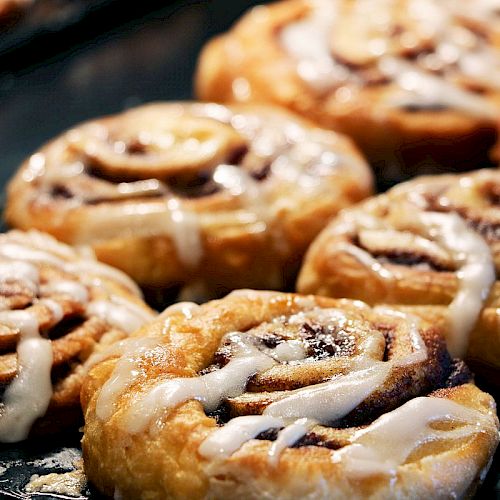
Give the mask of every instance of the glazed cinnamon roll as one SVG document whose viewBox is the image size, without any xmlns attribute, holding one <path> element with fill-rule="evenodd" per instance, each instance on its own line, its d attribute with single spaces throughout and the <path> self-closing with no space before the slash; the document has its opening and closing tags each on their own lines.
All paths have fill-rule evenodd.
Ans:
<svg viewBox="0 0 500 500">
<path fill-rule="evenodd" d="M 486 0 L 290 0 L 267 6 L 259 6 L 246 15 L 229 33 L 217 38 L 208 45 L 200 59 L 197 78 L 197 93 L 200 98 L 222 102 L 271 102 L 293 110 L 313 120 L 322 126 L 345 133 L 353 138 L 377 170 L 377 178 L 385 185 L 419 173 L 438 173 L 444 170 L 468 170 L 488 165 L 488 151 L 495 141 L 495 122 L 499 114 L 500 86 L 500 2 Z"/>
<path fill-rule="evenodd" d="M 230 289 L 246 286 L 279 289 L 289 284 L 309 243 L 338 210 L 368 195 L 373 187 L 369 169 L 347 138 L 312 127 L 282 111 L 261 107 L 226 107 L 210 104 L 160 103 L 142 107 L 114 116 L 86 123 L 66 133 L 34 154 L 22 167 L 9 186 L 6 216 L 9 223 L 20 228 L 36 227 L 72 244 L 89 244 L 93 247 L 99 259 L 123 270 L 145 287 L 160 288 L 183 286 L 205 290 L 205 294 L 218 295 Z"/>
<path fill-rule="evenodd" d="M 463 363 L 450 359 L 438 330 L 416 317 L 386 308 L 372 308 L 360 302 L 270 292 L 236 291 L 221 300 L 200 306 L 182 302 L 165 311 L 159 319 L 100 357 L 83 384 L 82 401 L 86 419 L 83 442 L 85 468 L 89 478 L 104 495 L 125 498 L 357 498 L 377 497 L 448 498 L 472 494 L 479 478 L 484 476 L 498 441 L 498 422 L 493 399 L 470 383 L 470 374 Z"/>
<path fill-rule="evenodd" d="M 48 235 L 34 231 L 28 232 L 12 231 L 0 236 L 0 442 L 16 442 L 33 435 L 52 433 L 76 428 L 81 421 L 79 395 L 87 358 L 93 353 L 115 341 L 122 339 L 154 317 L 152 311 L 142 302 L 138 288 L 126 275 L 58 242 Z"/>
<path fill-rule="evenodd" d="M 388 192 L 341 213 L 316 239 L 309 250 L 299 276 L 297 287 L 300 292 L 354 298 L 373 304 L 388 303 L 408 306 L 412 311 L 442 325 L 447 331 L 449 347 L 453 354 L 466 357 L 485 366 L 479 369 L 500 369 L 500 236 L 498 230 L 500 222 L 500 172 L 492 170 L 483 170 L 459 176 L 449 175 L 419 178 L 396 187 Z"/>
</svg>

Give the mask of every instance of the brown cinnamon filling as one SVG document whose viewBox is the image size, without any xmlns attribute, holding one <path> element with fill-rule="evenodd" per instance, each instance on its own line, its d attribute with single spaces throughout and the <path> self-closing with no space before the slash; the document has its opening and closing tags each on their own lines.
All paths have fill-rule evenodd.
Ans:
<svg viewBox="0 0 500 500">
<path fill-rule="evenodd" d="M 382 263 L 386 263 L 395 265 L 399 265 L 409 267 L 420 267 L 425 266 L 428 270 L 432 270 L 438 272 L 452 272 L 456 269 L 451 264 L 436 258 L 432 255 L 415 251 L 411 249 L 405 250 L 393 248 L 381 248 L 373 249 L 364 247 L 359 238 L 353 238 L 353 244 L 367 252 Z"/>
<path fill-rule="evenodd" d="M 455 270 L 452 267 L 443 265 L 440 263 L 433 260 L 429 255 L 419 254 L 410 251 L 406 252 L 402 251 L 389 251 L 385 253 L 374 253 L 373 256 L 383 263 L 388 263 L 410 267 L 422 266 L 422 265 L 426 266 L 429 270 L 440 272 L 447 272 Z"/>
<path fill-rule="evenodd" d="M 294 447 L 315 446 L 337 449 L 349 444 L 349 439 L 360 427 L 368 425 L 381 415 L 398 407 L 414 397 L 427 395 L 438 389 L 452 387 L 471 381 L 471 374 L 464 362 L 451 359 L 438 332 L 429 329 L 421 332 L 428 351 L 428 360 L 416 365 L 396 367 L 386 381 L 344 418 L 331 423 L 331 426 L 317 426 L 294 445 Z M 286 319 L 283 323 L 285 330 L 278 326 L 274 332 L 266 326 L 260 326 L 253 330 L 256 334 L 255 345 L 273 350 L 286 340 L 291 338 L 303 340 L 308 358 L 304 361 L 281 362 L 277 367 L 310 362 L 309 369 L 324 362 L 327 358 L 349 358 L 356 354 L 355 340 L 351 339 L 349 333 L 339 328 L 329 328 L 314 322 L 305 322 L 301 325 L 287 325 Z M 269 404 L 286 396 L 287 392 L 298 387 L 291 380 L 281 381 L 277 378 L 263 390 L 255 385 L 256 376 L 250 378 L 247 384 L 247 392 L 240 396 L 228 399 L 215 411 L 207 414 L 215 419 L 220 426 L 226 423 L 232 418 L 243 415 L 261 414 Z M 412 341 L 402 335 L 390 321 L 386 323 L 378 322 L 371 325 L 373 329 L 380 331 L 386 340 L 385 351 L 382 362 L 404 355 Z M 201 374 L 219 369 L 230 361 L 232 355 L 230 345 L 224 344 L 215 354 L 214 363 L 200 373 Z M 280 429 L 270 429 L 258 435 L 256 439 L 274 441 Z M 301 384 L 306 386 L 315 384 Z"/>
<path fill-rule="evenodd" d="M 120 178 L 110 174 L 95 163 L 87 162 L 84 175 L 89 179 L 97 179 L 108 184 L 99 190 L 99 185 L 95 190 L 83 189 L 73 189 L 70 181 L 64 184 L 57 182 L 52 185 L 49 193 L 52 198 L 62 200 L 78 199 L 87 204 L 93 205 L 103 203 L 122 202 L 125 198 L 142 199 L 161 198 L 169 191 L 177 197 L 181 198 L 192 199 L 207 197 L 214 195 L 222 191 L 221 185 L 215 182 L 212 177 L 213 171 L 199 171 L 194 174 L 169 176 L 171 177 L 163 179 L 157 179 L 164 185 L 164 190 L 130 194 L 127 198 L 123 195 L 115 196 L 111 191 L 115 189 L 117 184 L 122 184 L 141 181 L 143 178 L 129 178 L 125 181 Z M 270 162 L 261 160 L 249 162 L 249 165 L 241 165 L 248 150 L 239 148 L 229 159 L 228 164 L 235 165 L 240 165 L 240 168 L 244 168 L 253 179 L 259 182 L 266 180 L 271 173 Z"/>
<path fill-rule="evenodd" d="M 484 219 L 478 219 L 474 220 L 470 220 L 469 225 L 489 242 L 500 241 L 500 222 L 494 222 Z"/>
<path fill-rule="evenodd" d="M 441 212 L 446 213 L 455 212 L 467 221 L 470 227 L 476 231 L 489 242 L 493 242 L 500 241 L 500 213 L 486 213 L 480 217 L 471 213 L 467 207 L 453 206 L 446 198 L 446 192 L 449 186 L 441 186 L 439 190 L 433 189 L 422 194 L 426 204 L 426 209 L 429 211 Z M 500 185 L 494 182 L 489 182 L 480 187 L 482 196 L 495 208 L 500 206 Z M 444 205 L 443 198 L 447 201 Z"/>
<path fill-rule="evenodd" d="M 355 352 L 355 345 L 354 338 L 347 332 L 339 328 L 328 328 L 322 325 L 305 323 L 301 328 L 300 333 L 307 347 L 307 351 L 308 357 L 318 360 L 333 356 L 352 356 Z"/>
</svg>

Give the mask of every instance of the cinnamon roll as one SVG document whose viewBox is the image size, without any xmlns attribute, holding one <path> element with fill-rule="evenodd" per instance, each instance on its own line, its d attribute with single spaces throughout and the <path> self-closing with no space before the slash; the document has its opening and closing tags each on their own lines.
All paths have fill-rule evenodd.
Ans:
<svg viewBox="0 0 500 500">
<path fill-rule="evenodd" d="M 419 318 L 384 307 L 372 308 L 361 302 L 271 292 L 239 291 L 201 306 L 182 302 L 165 311 L 158 319 L 100 357 L 83 383 L 82 398 L 86 422 L 82 444 L 87 475 L 103 494 L 123 498 L 361 498 L 374 497 L 449 498 L 470 495 L 486 472 L 498 440 L 498 423 L 493 399 L 470 383 L 470 374 L 463 363 L 450 359 L 438 330 Z"/>
<path fill-rule="evenodd" d="M 125 274 L 98 262 L 94 259 L 58 242 L 48 235 L 34 231 L 28 232 L 12 231 L 0 236 L 0 442 L 17 442 L 34 435 L 53 433 L 76 428 L 81 421 L 79 394 L 85 370 L 85 361 L 93 352 L 125 337 L 132 331 L 154 318 L 152 311 L 142 302 L 138 288 Z"/>
<path fill-rule="evenodd" d="M 385 185 L 417 174 L 436 173 L 488 166 L 488 151 L 495 142 L 495 122 L 499 114 L 500 86 L 500 3 L 496 0 L 288 0 L 268 6 L 259 6 L 246 15 L 232 30 L 208 44 L 200 59 L 196 85 L 199 98 L 224 102 L 272 102 L 296 111 L 326 128 L 337 130 L 351 136 L 377 170 L 377 178 Z"/>
<path fill-rule="evenodd" d="M 11 182 L 8 191 L 6 218 L 11 225 L 21 228 L 33 227 L 49 232 L 66 243 L 92 245 L 99 259 L 123 270 L 145 287 L 158 289 L 187 286 L 190 291 L 203 289 L 206 295 L 219 295 L 230 289 L 248 286 L 259 288 L 279 289 L 292 283 L 307 245 L 338 210 L 369 195 L 372 188 L 372 177 L 367 166 L 348 139 L 313 127 L 283 111 L 260 107 L 226 107 L 212 104 L 158 103 L 137 108 L 118 115 L 86 123 L 69 131 L 30 157 Z"/>
<path fill-rule="evenodd" d="M 454 356 L 467 356 L 472 362 L 483 364 L 476 370 L 500 369 L 500 225 L 500 171 L 483 170 L 468 174 L 421 177 L 395 187 L 390 191 L 343 212 L 320 234 L 310 247 L 299 276 L 297 287 L 300 292 L 360 299 L 371 304 L 386 303 L 407 306 L 414 312 L 442 325 L 447 332 L 449 347 Z"/>
</svg>

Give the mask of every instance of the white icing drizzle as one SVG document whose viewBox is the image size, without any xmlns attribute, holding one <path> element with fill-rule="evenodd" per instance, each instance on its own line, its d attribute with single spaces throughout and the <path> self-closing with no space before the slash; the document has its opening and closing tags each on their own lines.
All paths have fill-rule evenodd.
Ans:
<svg viewBox="0 0 500 500">
<path fill-rule="evenodd" d="M 448 342 L 448 349 L 453 357 L 463 357 L 467 350 L 469 336 L 489 294 L 491 287 L 495 280 L 495 268 L 490 249 L 482 237 L 469 227 L 457 213 L 418 212 L 407 216 L 410 225 L 416 223 L 443 247 L 452 257 L 458 269 L 457 275 L 459 282 L 458 292 L 449 306 L 449 312 L 452 334 Z M 367 218 L 358 213 L 350 213 L 344 217 L 343 223 L 333 231 L 350 232 L 363 229 L 384 229 L 383 223 L 372 220 L 371 216 Z M 351 254 L 374 272 L 383 277 L 387 275 L 379 273 L 385 270 L 378 261 L 365 251 L 353 245 L 338 243 L 341 249 Z"/>
<path fill-rule="evenodd" d="M 305 348 L 295 340 L 290 340 L 280 343 L 277 349 L 264 348 L 258 349 L 253 343 L 254 339 L 251 334 L 239 333 L 231 333 L 226 336 L 226 342 L 230 343 L 234 351 L 234 355 L 227 365 L 220 369 L 199 377 L 170 379 L 157 385 L 137 402 L 127 418 L 126 428 L 132 433 L 142 431 L 161 409 L 173 409 L 177 405 L 190 399 L 198 399 L 207 411 L 214 411 L 225 398 L 241 395 L 244 391 L 249 377 L 254 374 L 268 369 L 277 363 L 304 359 L 307 355 Z M 301 401 L 307 406 L 307 399 L 317 401 L 319 408 L 321 399 L 325 400 L 329 391 L 337 391 L 349 384 L 356 385 L 359 390 L 352 390 L 353 397 L 347 402 L 347 392 L 344 400 L 338 399 L 340 405 L 345 405 L 337 411 L 342 414 L 349 405 L 355 407 L 359 402 L 356 397 L 364 398 L 361 393 L 366 390 L 370 381 L 375 385 L 387 375 L 390 364 L 382 363 L 376 368 L 368 368 L 358 378 L 346 376 L 309 388 L 292 391 L 289 396 L 280 401 L 269 406 L 267 411 L 285 416 L 284 412 L 291 413 L 295 401 Z M 303 322 L 311 314 L 327 323 L 341 324 L 347 320 L 343 312 L 335 309 L 317 310 L 306 313 L 300 313 L 290 316 L 287 321 L 291 324 Z M 365 347 L 370 350 L 369 341 Z M 363 365 L 360 358 L 359 366 Z"/>
<path fill-rule="evenodd" d="M 283 449 L 294 444 L 316 423 L 328 424 L 336 421 L 348 414 L 385 382 L 393 367 L 426 361 L 427 349 L 419 333 L 418 318 L 379 307 L 379 312 L 389 314 L 408 322 L 408 332 L 412 345 L 412 353 L 401 359 L 386 362 L 376 361 L 372 356 L 376 354 L 378 342 L 369 335 L 358 346 L 360 354 L 352 359 L 352 372 L 312 386 L 289 391 L 281 398 L 267 406 L 262 415 L 234 418 L 226 425 L 213 432 L 200 446 L 200 452 L 204 457 L 223 458 L 230 455 L 244 443 L 270 427 L 283 428 L 271 449 L 269 457 L 271 463 L 276 464 Z M 201 402 L 206 411 L 214 411 L 224 399 L 243 394 L 249 377 L 273 367 L 277 362 L 292 362 L 305 359 L 308 353 L 301 341 L 289 340 L 282 342 L 274 349 L 255 345 L 257 339 L 250 333 L 233 332 L 225 336 L 224 343 L 229 345 L 233 354 L 229 362 L 222 368 L 198 377 L 168 379 L 158 384 L 139 398 L 129 410 L 124 420 L 125 429 L 132 434 L 143 431 L 153 419 L 158 419 L 164 410 L 171 410 L 181 403 L 194 399 Z M 125 357 L 119 361 L 111 377 L 100 394 L 97 416 L 104 421 L 112 415 L 116 399 L 133 381 L 135 376 L 129 373 L 136 371 L 137 361 Z M 301 324 L 307 319 L 314 319 L 327 325 L 331 323 L 341 327 L 349 320 L 341 310 L 316 308 L 310 311 L 303 311 L 285 318 L 287 324 Z M 284 321 L 285 317 L 275 318 L 278 323 Z"/>
<path fill-rule="evenodd" d="M 372 271 L 372 272 L 383 280 L 387 280 L 391 281 L 395 279 L 394 274 L 383 266 L 380 262 L 366 251 L 352 244 L 340 242 L 335 245 L 339 250 L 349 254 L 364 266 Z"/>
<path fill-rule="evenodd" d="M 200 454 L 208 458 L 216 457 L 225 458 L 229 457 L 236 451 L 246 442 L 254 438 L 259 434 L 271 428 L 279 428 L 283 426 L 283 419 L 268 416 L 256 415 L 254 416 L 243 416 L 231 420 L 222 428 L 216 430 L 203 442 L 199 448 Z"/>
<path fill-rule="evenodd" d="M 310 87 L 318 92 L 325 92 L 342 86 L 336 94 L 342 102 L 342 95 L 348 100 L 363 82 L 345 66 L 335 60 L 332 54 L 332 34 L 339 30 L 338 24 L 352 21 L 352 31 L 365 38 L 363 48 L 370 60 L 379 58 L 377 67 L 382 74 L 390 78 L 400 91 L 399 95 L 390 95 L 388 105 L 424 107 L 447 106 L 474 116 L 496 119 L 498 113 L 492 103 L 455 83 L 456 76 L 468 76 L 490 88 L 499 88 L 500 56 L 495 47 L 484 41 L 470 29 L 461 26 L 460 17 L 466 16 L 490 24 L 485 14 L 494 11 L 490 5 L 479 7 L 476 2 L 467 8 L 454 2 L 427 1 L 421 0 L 406 2 L 406 15 L 415 28 L 407 33 L 410 38 L 429 38 L 435 43 L 435 51 L 427 56 L 420 57 L 411 62 L 399 57 L 391 55 L 387 20 L 393 16 L 394 2 L 378 1 L 359 1 L 352 6 L 352 17 L 345 21 L 339 13 L 339 1 L 310 0 L 311 11 L 304 17 L 285 26 L 280 32 L 280 45 L 297 62 L 297 73 Z M 433 64 L 446 69 L 443 76 L 437 76 L 431 72 Z M 353 36 L 352 49 L 356 55 L 358 41 Z M 336 48 L 334 39 L 333 53 Z"/>
<path fill-rule="evenodd" d="M 273 465 L 276 466 L 282 453 L 286 448 L 291 446 L 301 439 L 305 435 L 307 434 L 316 423 L 313 419 L 302 418 L 297 420 L 280 431 L 276 439 L 272 444 L 269 450 L 268 455 L 269 462 Z"/>
<path fill-rule="evenodd" d="M 492 285 L 495 280 L 495 268 L 490 249 L 481 236 L 467 226 L 466 222 L 458 215 L 454 213 L 421 212 L 416 218 L 422 227 L 451 253 L 458 267 L 457 277 L 459 281 L 457 294 L 449 306 L 449 312 L 452 334 L 448 342 L 448 349 L 453 357 L 463 357 L 467 351 L 469 335 L 474 326 L 488 296 Z"/>
<path fill-rule="evenodd" d="M 142 293 L 136 283 L 126 274 L 116 269 L 92 259 L 83 259 L 66 264 L 65 269 L 68 272 L 80 275 L 83 274 L 84 276 L 88 273 L 108 278 L 121 284 L 122 285 L 138 297 L 142 297 Z"/>
<path fill-rule="evenodd" d="M 282 452 L 286 447 L 291 446 L 301 438 L 317 423 L 330 424 L 350 413 L 355 408 L 378 387 L 385 381 L 392 367 L 391 363 L 377 362 L 368 368 L 340 376 L 330 381 L 290 392 L 288 396 L 269 405 L 260 416 L 254 416 L 252 421 L 259 433 L 266 430 L 265 426 L 270 416 L 282 424 L 273 427 L 285 427 L 279 434 L 269 451 L 269 459 L 271 464 L 276 465 Z M 207 458 L 224 458 L 228 450 L 236 450 L 247 440 L 252 439 L 257 434 L 239 432 L 239 423 L 245 424 L 247 417 L 238 417 L 233 419 L 226 425 L 213 432 L 200 447 L 200 453 Z M 363 360 L 359 360 L 359 366 L 364 365 Z M 219 454 L 219 450 L 224 450 L 223 455 Z M 259 425 L 259 419 L 262 424 L 263 428 Z M 290 420 L 294 422 L 287 425 Z"/>
<path fill-rule="evenodd" d="M 46 307 L 50 310 L 53 317 L 53 322 L 57 323 L 63 318 L 64 314 L 64 312 L 62 306 L 57 302 L 51 299 L 45 298 L 47 299 L 43 299 L 39 300 L 38 304 L 44 305 Z"/>
<path fill-rule="evenodd" d="M 249 377 L 256 373 L 268 369 L 276 363 L 273 359 L 246 341 L 245 337 L 234 334 L 230 337 L 235 347 L 236 353 L 229 363 L 220 369 L 199 377 L 169 379 L 157 385 L 132 407 L 127 416 L 125 426 L 130 433 L 136 433 L 145 429 L 150 421 L 163 409 L 172 409 L 180 403 L 193 399 L 200 401 L 203 405 L 206 411 L 213 411 L 218 407 L 223 399 L 240 395 L 244 392 Z"/>
<path fill-rule="evenodd" d="M 343 375 L 326 382 L 288 392 L 289 395 L 271 404 L 264 410 L 263 414 L 283 418 L 309 418 L 322 423 L 330 423 L 339 419 L 346 415 L 355 408 L 385 381 L 391 369 L 391 363 L 379 362 L 368 368 Z"/>
<path fill-rule="evenodd" d="M 39 277 L 38 269 L 33 265 L 27 262 L 21 261 L 7 261 L 5 262 L 0 262 L 0 280 L 3 281 L 14 280 L 23 282 L 24 285 L 31 289 L 33 293 L 37 293 Z"/>
<path fill-rule="evenodd" d="M 83 285 L 75 281 L 65 280 L 51 282 L 42 287 L 42 294 L 63 294 L 68 295 L 75 299 L 78 303 L 86 304 L 89 298 L 89 294 L 87 288 Z"/>
<path fill-rule="evenodd" d="M 112 345 L 103 352 L 91 356 L 85 366 L 87 370 L 101 361 L 111 356 L 120 355 L 121 357 L 117 362 L 111 376 L 102 387 L 96 405 L 96 415 L 102 420 L 108 420 L 113 413 L 117 397 L 130 387 L 137 379 L 140 373 L 138 362 L 142 356 L 159 344 L 159 340 L 155 338 L 133 338 L 121 341 Z"/>
<path fill-rule="evenodd" d="M 137 379 L 141 372 L 139 364 L 142 356 L 159 344 L 159 340 L 155 338 L 131 338 L 115 343 L 107 349 L 102 352 L 93 354 L 85 363 L 85 367 L 87 371 L 92 367 L 107 358 L 113 356 L 120 355 L 112 374 L 103 386 L 99 395 L 96 406 L 96 415 L 102 420 L 106 420 L 112 415 L 118 397 L 128 389 Z M 200 306 L 194 303 L 188 302 L 181 302 L 170 306 L 162 313 L 158 319 L 164 319 L 167 323 L 169 315 L 180 313 L 187 319 L 191 319 L 194 313 Z"/>
<path fill-rule="evenodd" d="M 77 275 L 84 273 L 80 279 L 85 283 L 89 273 L 98 276 L 105 276 L 122 284 L 135 293 L 140 294 L 135 284 L 120 272 L 90 260 L 84 260 L 72 249 L 57 242 L 44 234 L 35 232 L 23 233 L 14 231 L 0 236 L 0 280 L 20 280 L 40 297 L 34 302 L 49 308 L 54 323 L 60 322 L 64 315 L 63 307 L 48 295 L 66 294 L 86 307 L 89 299 L 89 292 L 86 286 L 75 280 L 63 279 L 40 285 L 40 275 L 37 264 L 45 264 L 55 267 L 68 274 Z M 3 399 L 3 410 L 0 414 L 0 442 L 15 442 L 26 438 L 34 421 L 45 414 L 52 395 L 51 371 L 53 359 L 51 341 L 40 337 L 38 321 L 34 312 L 13 310 L 0 312 L 0 322 L 18 330 L 20 335 L 17 345 L 17 360 L 18 368 L 16 377 L 6 389 Z M 127 331 L 137 328 L 153 317 L 148 311 L 120 296 L 108 292 L 108 300 L 95 301 L 87 306 L 86 315 L 96 314 L 111 324 L 122 328 Z M 92 284 L 109 292 L 106 283 L 95 282 L 96 278 L 91 277 Z"/>
<path fill-rule="evenodd" d="M 182 208 L 181 203 L 178 199 L 173 198 L 167 201 L 168 212 L 170 216 L 167 231 L 171 236 L 177 251 L 178 258 L 185 264 L 192 267 L 198 264 L 202 257 L 203 253 L 203 248 L 199 224 L 199 219 L 197 215 Z"/>
<path fill-rule="evenodd" d="M 451 400 L 431 397 L 418 397 L 406 403 L 397 409 L 382 416 L 365 429 L 358 431 L 354 437 L 351 444 L 334 453 L 334 460 L 341 463 L 349 476 L 359 477 L 376 474 L 384 474 L 395 475 L 397 467 L 403 464 L 413 451 L 417 450 L 420 446 L 431 441 L 467 438 L 481 432 L 483 427 L 495 428 L 492 417 L 466 407 Z M 430 427 L 431 423 L 445 422 L 462 423 L 462 426 L 451 430 L 437 430 Z"/>
<path fill-rule="evenodd" d="M 309 16 L 305 18 L 290 24 L 282 29 L 280 35 L 280 42 L 284 49 L 298 61 L 298 72 L 300 77 L 319 92 L 327 90 L 339 82 L 346 80 L 349 75 L 348 71 L 342 66 L 336 63 L 331 56 L 330 47 L 331 30 L 337 17 L 338 1 L 316 0 L 311 2 L 312 10 Z"/>
<path fill-rule="evenodd" d="M 16 260 L 20 260 L 38 263 L 43 263 L 60 268 L 64 268 L 65 262 L 64 260 L 49 252 L 28 247 L 21 244 L 6 242 L 2 242 L 0 245 L 0 254 L 5 258 Z"/>
<path fill-rule="evenodd" d="M 0 315 L 0 322 L 8 325 L 19 330 L 20 336 L 17 347 L 18 371 L 17 376 L 7 388 L 3 397 L 3 408 L 0 417 L 0 442 L 16 442 L 26 438 L 34 421 L 45 414 L 52 394 L 51 372 L 53 359 L 51 341 L 40 337 L 38 322 L 34 315 L 25 311 L 2 311 Z"/>
<path fill-rule="evenodd" d="M 138 329 L 144 324 L 154 319 L 153 315 L 134 303 L 119 296 L 113 296 L 108 300 L 97 300 L 89 303 L 87 307 L 87 315 L 93 315 L 102 318 L 110 324 L 126 332 L 131 333 Z"/>
<path fill-rule="evenodd" d="M 17 267 L 21 261 L 24 266 L 30 263 L 44 263 L 61 269 L 66 272 L 73 274 L 89 273 L 103 276 L 109 278 L 118 282 L 137 295 L 142 296 L 139 287 L 125 273 L 92 259 L 81 259 L 76 252 L 66 250 L 63 254 L 65 258 L 74 260 L 67 261 L 55 254 L 54 252 L 61 253 L 61 246 L 58 242 L 53 243 L 49 237 L 44 237 L 35 233 L 28 233 L 29 238 L 24 239 L 12 233 L 8 233 L 8 241 L 2 241 L 0 245 L 0 255 L 9 260 L 8 264 L 16 263 Z M 22 276 L 27 272 L 33 276 L 33 266 L 29 272 L 25 266 L 24 270 L 18 270 Z M 41 248 L 33 248 L 28 245 L 34 245 Z"/>
<path fill-rule="evenodd" d="M 157 338 L 138 338 L 134 337 L 132 338 L 128 338 L 115 342 L 96 352 L 95 352 L 85 361 L 84 366 L 86 372 L 88 372 L 91 368 L 104 360 L 114 356 L 132 356 L 136 350 L 142 350 L 143 347 L 149 346 L 151 348 L 158 344 Z"/>
<path fill-rule="evenodd" d="M 282 362 L 286 362 L 300 360 L 304 359 L 307 355 L 306 350 L 302 341 L 300 340 L 288 340 L 282 342 L 275 347 L 275 349 L 270 349 L 269 355 L 273 357 L 277 360 Z"/>
<path fill-rule="evenodd" d="M 287 396 L 269 405 L 261 416 L 263 423 L 268 416 L 280 419 L 285 429 L 279 433 L 278 439 L 270 449 L 270 462 L 276 464 L 283 449 L 292 445 L 307 433 L 311 426 L 317 423 L 330 424 L 348 414 L 379 387 L 384 383 L 393 367 L 422 362 L 427 358 L 427 349 L 418 331 L 419 319 L 409 315 L 381 307 L 376 309 L 381 313 L 391 315 L 409 322 L 408 331 L 414 352 L 403 358 L 387 362 L 374 361 L 363 355 L 353 359 L 354 371 L 326 382 L 288 392 Z M 224 443 L 224 449 L 233 449 L 238 443 L 242 443 L 243 436 L 238 433 L 238 422 L 241 416 L 229 421 L 234 423 L 230 426 L 225 426 L 216 430 L 207 440 L 211 444 L 207 447 L 202 447 L 202 455 L 212 458 L 220 458 L 217 454 L 219 440 Z M 302 322 L 304 318 L 303 312 L 289 318 L 288 323 Z M 370 338 L 365 341 L 368 355 L 371 351 L 368 346 Z M 331 314 L 334 310 L 320 310 L 324 314 Z M 285 426 L 291 419 L 298 419 L 289 426 Z"/>
<path fill-rule="evenodd" d="M 494 106 L 483 98 L 468 91 L 442 78 L 425 72 L 414 65 L 402 59 L 387 57 L 380 60 L 378 67 L 383 74 L 393 79 L 404 92 L 400 95 L 393 96 L 391 103 L 396 106 L 401 107 L 408 105 L 416 105 L 424 107 L 430 107 L 442 105 L 453 108 L 473 116 L 495 119 L 498 113 Z"/>
</svg>

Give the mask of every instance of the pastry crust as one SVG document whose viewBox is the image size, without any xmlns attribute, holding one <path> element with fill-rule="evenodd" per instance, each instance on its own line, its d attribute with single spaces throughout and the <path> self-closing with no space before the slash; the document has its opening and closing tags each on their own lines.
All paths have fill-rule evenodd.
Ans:
<svg viewBox="0 0 500 500">
<path fill-rule="evenodd" d="M 470 258 L 477 258 L 479 269 L 491 266 L 492 283 L 475 294 L 484 295 L 481 311 L 477 311 L 477 323 L 472 323 L 467 354 L 469 359 L 496 370 L 500 369 L 500 283 L 498 279 L 500 271 L 500 241 L 498 237 L 500 173 L 495 170 L 483 170 L 468 174 L 421 177 L 395 187 L 389 191 L 341 213 L 318 237 L 311 246 L 304 261 L 296 287 L 301 293 L 313 293 L 333 297 L 337 296 L 363 300 L 371 304 L 385 303 L 403 306 L 442 326 L 447 332 L 449 339 L 453 338 L 453 314 L 449 309 L 467 279 L 463 274 L 463 256 L 443 242 L 443 235 L 446 231 L 446 216 L 454 214 L 470 229 L 457 236 L 458 245 L 467 234 L 483 238 L 484 262 L 477 249 L 470 249 Z M 419 221 L 427 212 L 445 216 L 432 233 L 432 229 L 425 229 Z"/>
<path fill-rule="evenodd" d="M 367 166 L 349 140 L 337 134 L 320 130 L 285 112 L 265 107 L 236 106 L 230 108 L 217 105 L 188 103 L 157 103 L 84 124 L 69 131 L 34 154 L 21 168 L 9 185 L 6 218 L 9 224 L 21 228 L 34 227 L 48 232 L 67 243 L 92 245 L 99 259 L 123 270 L 145 287 L 160 288 L 179 286 L 202 287 L 207 295 L 219 295 L 231 289 L 244 286 L 278 289 L 290 284 L 308 244 L 335 213 L 372 193 L 372 176 Z"/>
<path fill-rule="evenodd" d="M 105 495 L 139 499 L 174 498 L 385 498 L 389 497 L 423 498 L 465 497 L 472 494 L 479 478 L 484 476 L 498 440 L 498 426 L 493 399 L 468 382 L 467 371 L 450 361 L 437 330 L 422 322 L 414 331 L 412 318 L 386 310 L 374 310 L 359 302 L 267 292 L 237 291 L 221 300 L 199 306 L 183 303 L 165 311 L 156 322 L 134 334 L 131 348 L 113 352 L 89 372 L 81 392 L 86 424 L 82 443 L 86 472 L 91 482 Z M 292 393 L 282 386 L 294 387 L 306 385 L 310 374 L 330 363 L 344 374 L 332 379 L 330 368 L 323 372 L 329 384 L 346 378 L 351 370 L 362 381 L 363 373 L 350 364 L 365 358 L 371 367 L 392 366 L 386 379 L 370 390 L 364 401 L 333 427 L 316 425 L 296 447 L 284 449 L 276 463 L 270 463 L 268 454 L 273 443 L 267 435 L 247 440 L 231 454 L 211 456 L 206 443 L 228 429 L 227 414 L 206 412 L 200 402 L 188 397 L 170 409 L 160 389 L 171 383 L 196 381 L 197 375 L 227 371 L 232 361 L 243 360 L 238 352 L 237 342 L 251 342 L 261 353 L 284 343 L 290 348 L 294 340 L 310 349 L 303 361 L 277 363 L 267 372 L 254 367 L 257 374 L 248 381 L 244 395 L 226 397 L 225 402 L 236 413 L 243 398 L 260 398 L 255 385 L 265 383 L 266 374 L 274 373 L 266 398 L 285 398 Z M 374 428 L 373 420 L 382 413 L 385 418 L 408 404 L 434 404 L 438 397 L 475 411 L 473 435 L 456 439 L 439 438 L 416 446 L 408 457 L 385 473 L 354 474 L 348 467 L 348 457 L 360 428 L 352 427 L 353 421 Z M 420 416 L 415 411 L 407 421 L 413 428 L 405 434 L 416 435 Z M 329 348 L 340 347 L 338 354 L 321 358 L 322 348 L 334 338 Z M 353 347 L 344 345 L 338 335 L 352 338 Z M 455 429 L 452 418 L 442 429 Z M 228 384 L 227 376 L 218 380 L 221 387 Z M 418 338 L 423 341 L 418 350 L 413 342 Z M 244 414 L 253 413 L 246 401 Z M 111 390 L 115 386 L 117 374 L 120 391 Z M 430 397 L 410 399 L 430 392 Z M 233 426 L 239 418 L 232 418 L 229 422 Z"/>
<path fill-rule="evenodd" d="M 206 46 L 199 61 L 196 82 L 197 95 L 202 99 L 221 102 L 269 102 L 288 108 L 327 128 L 348 134 L 354 140 L 375 168 L 379 182 L 385 186 L 417 174 L 441 173 L 445 170 L 467 170 L 488 164 L 488 151 L 496 140 L 495 124 L 500 96 L 496 78 L 490 78 L 492 70 L 497 75 L 500 67 L 499 31 L 500 23 L 492 5 L 471 0 L 461 2 L 400 0 L 395 2 L 336 0 L 290 0 L 255 8 L 243 17 L 227 34 L 217 37 Z"/>
<path fill-rule="evenodd" d="M 81 421 L 81 411 L 79 399 L 81 384 L 86 371 L 85 362 L 95 351 L 127 336 L 130 332 L 156 316 L 142 300 L 137 286 L 123 273 L 97 262 L 91 253 L 84 254 L 54 240 L 51 236 L 34 231 L 27 232 L 11 231 L 0 236 L 0 383 L 3 389 L 0 407 L 0 442 L 17 441 L 29 436 L 61 432 L 76 428 Z M 32 415 L 24 423 L 23 418 L 28 414 Z"/>
</svg>

